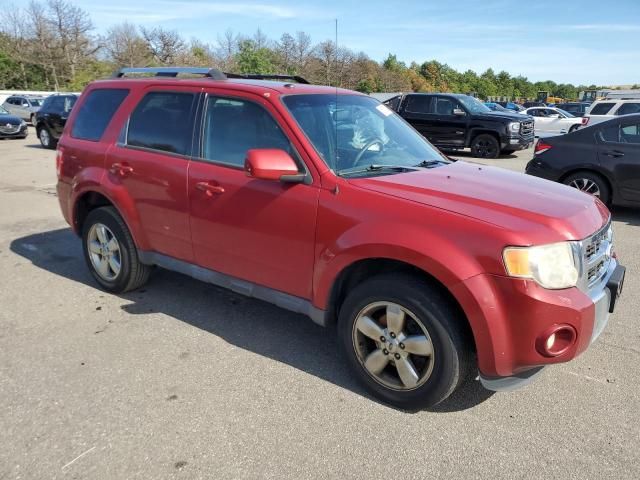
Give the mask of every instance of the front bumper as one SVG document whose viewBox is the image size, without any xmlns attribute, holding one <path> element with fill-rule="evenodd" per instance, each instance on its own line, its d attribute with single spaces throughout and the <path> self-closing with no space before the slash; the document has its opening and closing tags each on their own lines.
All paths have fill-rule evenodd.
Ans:
<svg viewBox="0 0 640 480">
<path fill-rule="evenodd" d="M 534 140 L 534 136 L 532 134 L 526 136 L 522 135 L 512 136 L 508 136 L 501 139 L 501 150 L 521 150 L 529 148 L 533 144 Z"/>
<path fill-rule="evenodd" d="M 26 138 L 28 135 L 28 128 L 26 124 L 24 124 L 15 129 L 11 128 L 8 128 L 4 126 L 0 126 L 0 138 Z"/>
<path fill-rule="evenodd" d="M 482 383 L 491 389 L 512 389 L 531 381 L 534 373 L 546 365 L 570 361 L 589 347 L 603 331 L 622 288 L 624 277 L 624 268 L 613 259 L 606 274 L 599 283 L 586 293 L 576 287 L 562 290 L 547 290 L 532 281 L 487 274 L 475 276 L 458 285 L 453 293 L 460 301 L 471 324 L 477 349 L 479 370 Z M 557 326 L 566 326 L 574 330 L 576 334 L 572 344 L 560 354 L 555 356 L 545 355 L 538 347 L 543 334 Z"/>
</svg>

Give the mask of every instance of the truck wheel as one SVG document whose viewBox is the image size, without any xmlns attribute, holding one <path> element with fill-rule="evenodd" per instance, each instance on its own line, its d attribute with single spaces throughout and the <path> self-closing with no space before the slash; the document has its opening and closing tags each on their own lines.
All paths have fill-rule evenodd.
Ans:
<svg viewBox="0 0 640 480">
<path fill-rule="evenodd" d="M 85 260 L 93 276 L 102 288 L 110 292 L 119 293 L 136 289 L 145 284 L 151 271 L 151 267 L 143 264 L 138 259 L 137 250 L 132 237 L 126 225 L 121 217 L 113 207 L 100 207 L 90 212 L 83 225 L 82 237 Z"/>
<path fill-rule="evenodd" d="M 573 187 L 597 197 L 604 203 L 608 205 L 611 199 L 610 189 L 607 183 L 600 175 L 586 171 L 581 172 L 577 172 L 566 177 L 563 181 L 564 184 Z"/>
<path fill-rule="evenodd" d="M 475 137 L 471 145 L 471 152 L 473 157 L 481 158 L 494 159 L 498 157 L 500 152 L 500 146 L 497 139 L 493 135 L 487 134 L 481 134 Z"/>
<path fill-rule="evenodd" d="M 427 282 L 412 276 L 401 274 L 384 274 L 372 278 L 358 285 L 347 297 L 340 309 L 338 325 L 341 345 L 350 367 L 357 377 L 374 396 L 385 402 L 401 409 L 414 410 L 434 406 L 448 397 L 461 383 L 469 378 L 474 366 L 472 350 L 469 346 L 463 327 L 466 321 L 446 297 Z"/>
<path fill-rule="evenodd" d="M 43 148 L 48 149 L 53 149 L 56 147 L 56 143 L 49 131 L 46 127 L 40 127 L 37 131 L 37 135 L 40 141 Z"/>
</svg>

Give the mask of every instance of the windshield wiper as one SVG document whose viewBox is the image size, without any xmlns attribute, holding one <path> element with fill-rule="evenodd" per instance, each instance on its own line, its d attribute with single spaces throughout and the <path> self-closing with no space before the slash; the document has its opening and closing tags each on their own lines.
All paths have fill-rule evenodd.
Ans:
<svg viewBox="0 0 640 480">
<path fill-rule="evenodd" d="M 367 172 L 379 172 L 388 171 L 399 172 L 414 171 L 418 167 L 412 166 L 407 166 L 387 164 L 371 164 L 363 168 L 343 169 L 337 173 L 342 176 L 346 175 L 357 174 Z"/>
<path fill-rule="evenodd" d="M 424 160 L 418 164 L 413 166 L 423 168 L 427 168 L 442 164 L 446 164 L 449 163 L 444 160 L 436 159 L 432 160 Z"/>
</svg>

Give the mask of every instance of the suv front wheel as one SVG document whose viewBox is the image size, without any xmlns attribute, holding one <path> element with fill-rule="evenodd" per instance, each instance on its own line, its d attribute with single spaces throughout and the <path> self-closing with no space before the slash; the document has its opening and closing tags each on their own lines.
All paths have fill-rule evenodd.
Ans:
<svg viewBox="0 0 640 480">
<path fill-rule="evenodd" d="M 498 140 L 493 135 L 487 134 L 480 134 L 473 139 L 471 146 L 471 152 L 473 157 L 480 158 L 494 159 L 498 157 L 500 153 L 500 146 Z"/>
<path fill-rule="evenodd" d="M 434 406 L 448 397 L 463 381 L 468 379 L 473 367 L 472 352 L 465 335 L 463 327 L 465 320 L 442 293 L 428 283 L 416 277 L 402 274 L 386 274 L 374 277 L 362 283 L 349 294 L 340 309 L 338 325 L 341 345 L 350 367 L 362 383 L 374 396 L 387 403 L 402 409 L 413 410 Z"/>
<path fill-rule="evenodd" d="M 113 207 L 100 207 L 90 212 L 83 225 L 82 237 L 85 260 L 94 278 L 107 291 L 117 293 L 133 290 L 143 285 L 148 279 L 151 267 L 143 264 L 139 261 L 136 248 L 132 237 L 126 225 L 121 217 Z"/>
<path fill-rule="evenodd" d="M 55 141 L 47 127 L 43 126 L 37 129 L 37 135 L 43 148 L 50 149 L 55 149 L 56 145 L 56 141 Z"/>
</svg>

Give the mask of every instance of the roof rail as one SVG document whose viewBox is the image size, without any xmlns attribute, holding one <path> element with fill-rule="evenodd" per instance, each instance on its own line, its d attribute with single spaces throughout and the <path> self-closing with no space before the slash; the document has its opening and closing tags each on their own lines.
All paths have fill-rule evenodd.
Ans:
<svg viewBox="0 0 640 480">
<path fill-rule="evenodd" d="M 231 73 L 225 72 L 224 75 L 228 78 L 243 79 L 266 80 L 291 80 L 301 84 L 309 84 L 311 83 L 301 76 L 293 75 L 271 74 L 243 74 Z"/>
<path fill-rule="evenodd" d="M 135 74 L 153 74 L 160 77 L 176 77 L 180 74 L 200 75 L 217 80 L 226 80 L 227 76 L 219 70 L 214 68 L 190 67 L 145 67 L 143 68 L 122 68 L 113 74 L 112 78 L 120 78 Z"/>
</svg>

